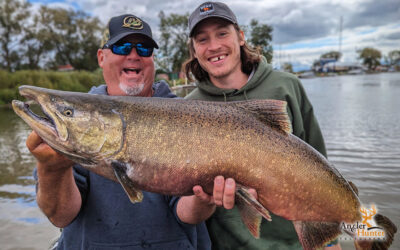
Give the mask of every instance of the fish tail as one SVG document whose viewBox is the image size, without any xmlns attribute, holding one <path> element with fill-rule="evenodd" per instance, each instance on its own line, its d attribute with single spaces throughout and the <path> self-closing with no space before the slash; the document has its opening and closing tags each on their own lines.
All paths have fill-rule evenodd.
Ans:
<svg viewBox="0 0 400 250">
<path fill-rule="evenodd" d="M 315 222 L 293 221 L 294 226 L 298 236 L 300 242 L 302 246 L 305 250 L 322 248 L 328 243 L 336 239 L 341 233 L 340 224 L 335 222 Z"/>
<path fill-rule="evenodd" d="M 395 224 L 388 218 L 387 217 L 380 214 L 375 214 L 374 219 L 378 226 L 382 227 L 383 228 L 385 232 L 385 236 L 386 236 L 384 240 L 376 239 L 378 240 L 355 240 L 354 244 L 356 248 L 356 249 L 361 250 L 381 250 L 388 249 L 392 243 L 394 238 L 395 233 L 397 232 L 397 228 Z"/>
</svg>

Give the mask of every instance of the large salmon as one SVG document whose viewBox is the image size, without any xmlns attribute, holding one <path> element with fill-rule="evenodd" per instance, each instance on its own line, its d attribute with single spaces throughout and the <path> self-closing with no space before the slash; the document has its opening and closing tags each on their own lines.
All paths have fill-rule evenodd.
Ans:
<svg viewBox="0 0 400 250">
<path fill-rule="evenodd" d="M 35 114 L 29 109 L 29 105 L 19 101 L 13 101 L 13 107 L 16 113 L 30 125 L 51 147 L 90 170 L 107 178 L 120 182 L 133 202 L 142 201 L 142 190 L 170 195 L 191 195 L 193 186 L 200 185 L 211 194 L 214 177 L 218 175 L 234 178 L 239 185 L 237 193 L 238 205 L 245 223 L 256 238 L 259 232 L 260 214 L 270 220 L 268 211 L 294 222 L 300 241 L 304 248 L 311 249 L 321 247 L 340 234 L 339 222 L 353 223 L 360 220 L 360 202 L 352 187 L 326 158 L 307 144 L 292 134 L 285 102 L 274 100 L 259 100 L 229 103 L 174 99 L 109 96 L 51 90 L 29 86 L 23 86 L 19 88 L 20 94 L 39 103 L 46 117 L 41 117 Z M 247 193 L 247 188 L 254 188 L 258 194 L 258 202 Z"/>
</svg>

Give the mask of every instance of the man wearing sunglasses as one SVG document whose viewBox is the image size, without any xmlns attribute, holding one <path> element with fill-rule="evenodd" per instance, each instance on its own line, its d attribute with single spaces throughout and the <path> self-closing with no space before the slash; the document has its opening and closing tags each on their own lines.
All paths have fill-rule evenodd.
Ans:
<svg viewBox="0 0 400 250">
<path fill-rule="evenodd" d="M 37 202 L 39 206 L 52 223 L 64 229 L 55 249 L 140 249 L 145 248 L 168 249 L 210 249 L 210 241 L 204 223 L 200 223 L 215 211 L 215 203 L 222 202 L 222 188 L 220 184 L 216 184 L 217 199 L 205 194 L 199 186 L 193 187 L 196 195 L 179 198 L 144 192 L 144 200 L 140 203 L 132 204 L 120 185 L 88 171 L 68 160 L 53 150 L 38 137 L 36 133 L 32 132 L 27 139 L 27 145 L 29 149 L 37 159 L 37 167 L 35 178 L 38 182 L 37 189 Z M 154 77 L 155 71 L 153 57 L 153 50 L 159 46 L 153 39 L 151 30 L 148 24 L 141 19 L 133 15 L 124 15 L 111 18 L 101 46 L 97 53 L 99 66 L 103 69 L 103 74 L 106 85 L 92 88 L 90 93 L 109 95 L 124 95 L 172 98 L 176 97 L 169 89 L 165 82 L 154 83 Z M 225 197 L 225 202 L 233 202 L 233 191 L 231 186 L 230 199 Z"/>
</svg>

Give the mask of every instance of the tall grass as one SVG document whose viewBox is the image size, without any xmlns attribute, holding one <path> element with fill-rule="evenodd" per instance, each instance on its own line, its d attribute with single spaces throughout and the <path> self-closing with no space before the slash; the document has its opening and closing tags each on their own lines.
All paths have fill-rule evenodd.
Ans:
<svg viewBox="0 0 400 250">
<path fill-rule="evenodd" d="M 30 85 L 47 88 L 62 90 L 73 91 L 86 92 L 93 86 L 104 83 L 101 70 L 98 70 L 94 72 L 80 71 L 65 72 L 47 71 L 43 71 L 23 70 L 10 73 L 0 69 L 0 104 L 5 104 L 10 103 L 14 99 L 22 99 L 18 92 L 18 87 L 22 85 Z"/>
</svg>

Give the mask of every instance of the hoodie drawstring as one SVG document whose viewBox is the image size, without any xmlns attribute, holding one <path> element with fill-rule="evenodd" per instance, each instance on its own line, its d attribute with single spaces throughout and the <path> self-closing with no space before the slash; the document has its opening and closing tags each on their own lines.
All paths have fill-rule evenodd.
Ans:
<svg viewBox="0 0 400 250">
<path fill-rule="evenodd" d="M 248 91 L 244 90 L 244 95 L 247 102 L 249 100 L 246 93 Z"/>
<path fill-rule="evenodd" d="M 243 93 L 244 94 L 245 100 L 248 101 L 249 99 L 247 96 L 247 92 L 245 89 Z M 224 96 L 224 102 L 227 102 L 227 96 L 225 92 L 222 92 L 222 93 Z"/>
</svg>

